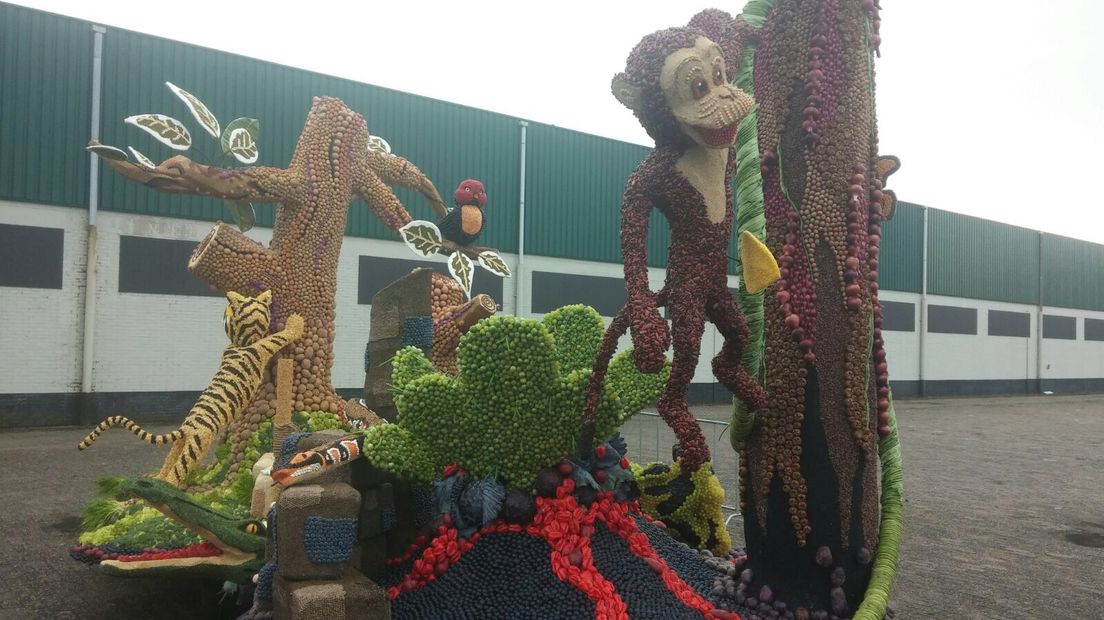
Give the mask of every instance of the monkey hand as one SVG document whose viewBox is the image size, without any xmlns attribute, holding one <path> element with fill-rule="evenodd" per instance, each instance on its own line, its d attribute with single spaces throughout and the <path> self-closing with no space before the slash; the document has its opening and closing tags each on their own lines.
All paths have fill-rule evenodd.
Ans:
<svg viewBox="0 0 1104 620">
<path fill-rule="evenodd" d="M 670 331 L 666 321 L 661 316 L 654 304 L 649 303 L 646 307 L 639 306 L 633 310 L 630 323 L 634 359 L 637 369 L 644 373 L 655 373 L 661 370 L 665 362 L 665 352 L 670 345 Z"/>
</svg>

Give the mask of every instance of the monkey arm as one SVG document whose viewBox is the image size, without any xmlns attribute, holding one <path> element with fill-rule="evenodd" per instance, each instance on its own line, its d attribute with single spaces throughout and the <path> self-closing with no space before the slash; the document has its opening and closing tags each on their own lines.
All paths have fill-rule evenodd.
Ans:
<svg viewBox="0 0 1104 620">
<path fill-rule="evenodd" d="M 637 366 L 642 372 L 654 373 L 660 370 L 664 362 L 664 353 L 670 344 L 670 332 L 666 323 L 657 310 L 656 297 L 649 288 L 648 279 L 646 244 L 648 222 L 653 205 L 650 199 L 641 193 L 631 188 L 626 191 L 622 209 L 621 241 L 626 287 L 627 302 L 625 310 L 628 316 L 634 349 L 634 359 Z"/>
<path fill-rule="evenodd" d="M 238 201 L 263 202 L 296 202 L 300 200 L 303 184 L 296 181 L 294 172 L 278 168 L 256 167 L 225 169 L 199 164 L 180 154 L 169 159 L 152 169 L 124 160 L 101 158 L 126 179 L 165 193 L 199 195 Z M 91 140 L 89 146 L 99 146 L 99 141 Z"/>
</svg>

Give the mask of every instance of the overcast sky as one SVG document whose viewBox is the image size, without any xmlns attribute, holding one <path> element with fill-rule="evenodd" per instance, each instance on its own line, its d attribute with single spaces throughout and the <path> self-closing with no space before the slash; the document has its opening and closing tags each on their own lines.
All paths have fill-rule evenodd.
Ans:
<svg viewBox="0 0 1104 620">
<path fill-rule="evenodd" d="M 1104 38 L 1097 33 L 1104 22 L 1104 2 L 1097 0 L 987 0 L 882 0 L 882 57 L 876 65 L 881 152 L 900 156 L 904 165 L 889 183 L 902 200 L 1104 243 L 1104 199 L 1093 181 L 1104 176 Z M 259 58 L 641 144 L 651 144 L 633 116 L 610 96 L 609 82 L 641 35 L 661 28 L 684 24 L 701 7 L 679 0 L 666 1 L 432 2 L 417 0 L 348 2 L 273 2 L 192 0 L 184 4 L 137 1 L 15 0 L 19 4 Z M 718 7 L 738 14 L 743 1 Z"/>
</svg>

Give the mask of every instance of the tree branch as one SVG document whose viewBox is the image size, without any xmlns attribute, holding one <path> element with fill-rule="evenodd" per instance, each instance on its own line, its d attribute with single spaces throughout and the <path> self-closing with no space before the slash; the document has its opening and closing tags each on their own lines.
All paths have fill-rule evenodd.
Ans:
<svg viewBox="0 0 1104 620">
<path fill-rule="evenodd" d="M 447 213 L 447 209 L 434 185 L 419 168 L 404 158 L 374 151 L 368 151 L 366 159 L 368 168 L 385 183 L 389 185 L 396 185 L 417 191 L 422 194 L 439 217 L 443 218 Z"/>
<path fill-rule="evenodd" d="M 260 167 L 225 169 L 199 164 L 184 156 L 178 155 L 167 160 L 152 170 L 128 161 L 101 157 L 105 162 L 125 178 L 164 193 L 200 195 L 238 201 L 263 202 L 296 202 L 302 199 L 303 183 L 295 178 L 295 172 L 278 168 Z M 101 146 L 97 140 L 91 140 L 88 147 Z"/>
<path fill-rule="evenodd" d="M 219 222 L 198 245 L 188 262 L 188 269 L 200 279 L 223 292 L 234 291 L 246 294 L 257 294 L 261 288 L 272 288 L 275 283 L 262 281 L 274 266 L 275 253 L 259 243 L 247 237 L 223 222 Z"/>
</svg>

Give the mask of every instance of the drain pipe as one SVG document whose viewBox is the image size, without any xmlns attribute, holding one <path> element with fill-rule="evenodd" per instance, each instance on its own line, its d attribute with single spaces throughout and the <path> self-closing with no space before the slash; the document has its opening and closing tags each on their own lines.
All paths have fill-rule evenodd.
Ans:
<svg viewBox="0 0 1104 620">
<path fill-rule="evenodd" d="M 925 359 L 928 285 L 928 248 L 929 226 L 929 208 L 925 206 L 922 212 L 922 285 L 919 313 L 918 327 L 919 331 L 918 362 L 918 396 L 925 396 Z"/>
<path fill-rule="evenodd" d="M 82 348 L 81 397 L 82 401 L 81 416 L 83 423 L 89 417 L 94 417 L 94 399 L 93 368 L 95 356 L 95 323 L 97 272 L 97 217 L 99 197 L 99 156 L 89 153 L 89 177 L 88 220 L 86 240 L 85 283 Z M 92 78 L 91 119 L 90 131 L 92 139 L 100 140 L 100 125 L 102 90 L 102 66 L 103 38 L 107 28 L 93 24 L 94 47 L 93 54 Z"/>
<path fill-rule="evenodd" d="M 520 129 L 520 159 L 519 194 L 518 255 L 516 269 L 515 292 L 515 305 L 514 312 L 515 316 L 521 316 L 521 312 L 524 289 L 525 276 L 524 271 L 525 247 L 525 211 L 526 177 L 527 131 L 528 122 L 521 119 L 519 123 Z"/>
<path fill-rule="evenodd" d="M 1043 322 L 1043 287 L 1044 283 L 1043 268 L 1043 231 L 1038 231 L 1038 283 L 1036 331 L 1036 375 L 1037 387 L 1036 392 L 1041 394 L 1044 390 L 1042 373 L 1043 369 L 1043 340 L 1042 336 Z"/>
</svg>

